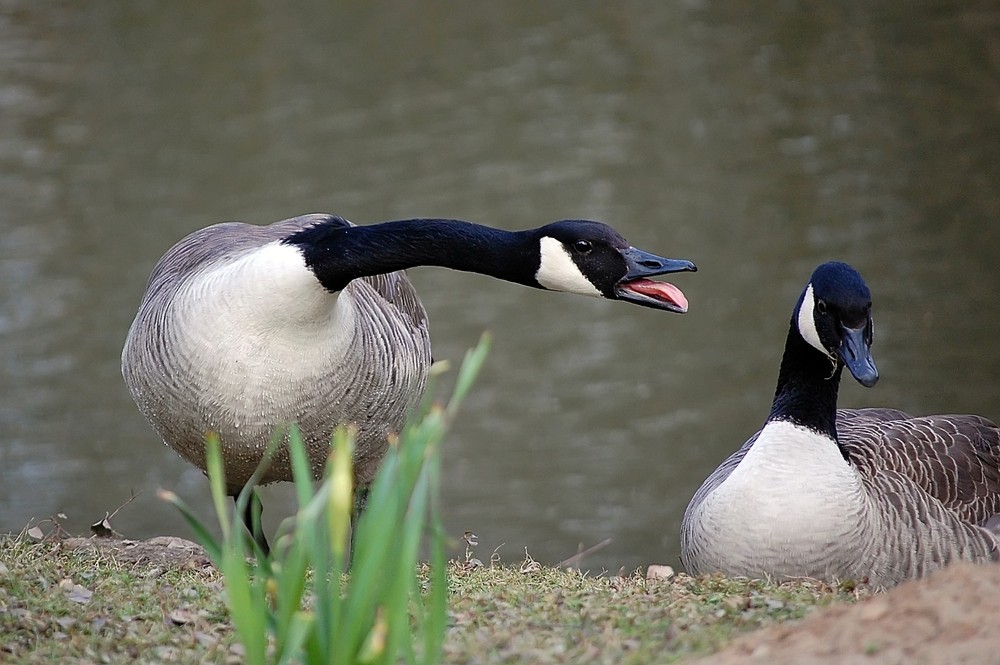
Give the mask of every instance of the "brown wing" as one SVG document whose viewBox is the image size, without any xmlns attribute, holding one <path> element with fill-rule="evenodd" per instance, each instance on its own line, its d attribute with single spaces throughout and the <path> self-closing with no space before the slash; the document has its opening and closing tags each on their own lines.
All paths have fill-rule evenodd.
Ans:
<svg viewBox="0 0 1000 665">
<path fill-rule="evenodd" d="M 913 482 L 924 492 L 940 501 L 945 508 L 962 519 L 975 524 L 984 524 L 992 517 L 1000 513 L 1000 428 L 987 419 L 972 415 L 940 415 L 910 418 L 901 412 L 885 409 L 863 409 L 839 411 L 838 430 L 840 444 L 850 460 L 862 473 L 872 477 L 887 472 L 897 473 Z"/>
</svg>

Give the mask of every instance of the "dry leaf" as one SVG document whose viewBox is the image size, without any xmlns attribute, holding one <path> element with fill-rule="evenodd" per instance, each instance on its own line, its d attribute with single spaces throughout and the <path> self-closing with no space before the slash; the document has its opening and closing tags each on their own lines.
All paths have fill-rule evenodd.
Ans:
<svg viewBox="0 0 1000 665">
<path fill-rule="evenodd" d="M 520 568 L 520 573 L 525 574 L 539 572 L 542 566 L 528 555 L 526 549 L 525 555 L 525 559 Z"/>
<path fill-rule="evenodd" d="M 68 599 L 79 604 L 88 604 L 92 598 L 93 592 L 83 586 L 74 584 L 68 594 Z"/>
<path fill-rule="evenodd" d="M 110 523 L 110 514 L 106 512 L 105 517 L 101 520 L 91 525 L 90 529 L 93 534 L 99 538 L 120 538 L 122 534 L 118 534 L 112 527 Z"/>
<path fill-rule="evenodd" d="M 466 570 L 470 570 L 478 568 L 482 568 L 484 565 L 482 561 L 473 557 L 466 560 L 461 566 Z"/>
<path fill-rule="evenodd" d="M 176 609 L 168 614 L 169 620 L 176 625 L 180 626 L 189 623 L 194 620 L 194 615 L 189 610 L 181 609 Z"/>
</svg>

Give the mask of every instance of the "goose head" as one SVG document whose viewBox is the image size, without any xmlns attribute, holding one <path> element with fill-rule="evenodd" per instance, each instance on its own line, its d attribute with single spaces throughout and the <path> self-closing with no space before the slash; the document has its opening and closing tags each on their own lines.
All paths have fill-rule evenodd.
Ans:
<svg viewBox="0 0 1000 665">
<path fill-rule="evenodd" d="M 681 271 L 697 271 L 696 265 L 689 261 L 664 258 L 633 247 L 613 228 L 600 222 L 585 220 L 561 220 L 536 229 L 539 257 L 534 279 L 538 286 L 547 290 L 568 292 L 614 300 L 619 300 L 647 307 L 684 314 L 688 308 L 688 301 L 679 288 L 667 282 L 650 280 L 650 277 Z"/>
<path fill-rule="evenodd" d="M 873 339 L 872 303 L 870 290 L 859 273 L 853 267 L 841 262 L 827 262 L 816 268 L 797 305 L 793 322 L 805 342 L 822 353 L 838 366 L 846 366 L 857 381 L 867 387 L 874 386 L 878 379 L 878 372 L 871 355 L 871 346 Z"/>
</svg>

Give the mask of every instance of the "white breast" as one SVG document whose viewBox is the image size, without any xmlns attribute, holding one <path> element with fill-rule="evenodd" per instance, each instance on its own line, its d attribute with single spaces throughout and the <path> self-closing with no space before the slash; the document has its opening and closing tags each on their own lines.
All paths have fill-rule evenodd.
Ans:
<svg viewBox="0 0 1000 665">
<path fill-rule="evenodd" d="M 340 331 L 350 331 L 354 309 L 343 294 L 333 294 L 322 287 L 296 247 L 273 242 L 232 262 L 209 268 L 189 279 L 179 291 L 174 301 L 173 313 L 183 336 L 177 340 L 183 353 L 191 362 L 212 367 L 215 383 L 235 382 L 244 387 L 246 381 L 272 382 L 281 375 L 299 377 L 310 374 L 317 361 L 327 367 L 343 354 L 351 339 Z"/>
<path fill-rule="evenodd" d="M 864 528 L 864 516 L 867 499 L 859 476 L 844 460 L 835 442 L 808 429 L 788 422 L 776 421 L 767 424 L 741 462 L 724 481 L 691 512 L 686 564 L 696 572 L 721 572 L 733 576 L 761 577 L 766 573 L 773 575 L 827 577 L 847 575 L 842 568 L 852 561 Z"/>
</svg>

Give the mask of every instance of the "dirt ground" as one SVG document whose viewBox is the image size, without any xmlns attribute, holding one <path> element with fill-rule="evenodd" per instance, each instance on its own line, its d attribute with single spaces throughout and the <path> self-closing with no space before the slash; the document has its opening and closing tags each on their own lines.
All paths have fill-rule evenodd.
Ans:
<svg viewBox="0 0 1000 665">
<path fill-rule="evenodd" d="M 204 568 L 212 565 L 203 548 L 199 545 L 183 538 L 168 536 L 162 536 L 144 540 L 123 540 L 119 539 L 70 537 L 60 541 L 65 549 L 82 549 L 87 550 L 96 549 L 107 555 L 113 555 L 116 561 L 124 564 L 156 566 L 169 569 L 190 568 Z"/>
<path fill-rule="evenodd" d="M 838 605 L 818 610 L 803 620 L 756 631 L 739 638 L 715 655 L 688 662 L 700 665 L 728 665 L 750 663 L 813 665 L 837 664 L 900 665 L 933 665 L 1000 664 L 1000 565 L 981 565 L 959 564 L 924 579 L 906 583 L 853 605 Z M 142 541 L 131 541 L 72 538 L 63 541 L 66 547 L 99 548 L 120 561 L 166 567 L 205 567 L 211 565 L 200 546 L 181 538 L 163 537 Z"/>
<path fill-rule="evenodd" d="M 960 564 L 923 579 L 906 583 L 854 605 L 825 608 L 799 622 L 756 631 L 738 639 L 717 654 L 692 662 L 702 665 L 726 665 L 752 663 L 811 665 L 829 664 L 928 665 L 1000 664 L 1000 565 L 982 565 Z"/>
</svg>

